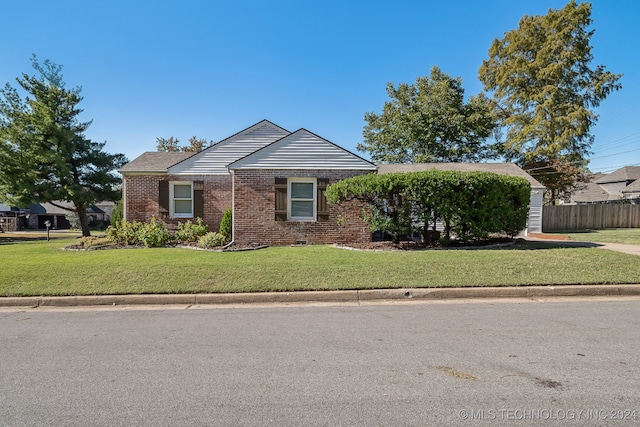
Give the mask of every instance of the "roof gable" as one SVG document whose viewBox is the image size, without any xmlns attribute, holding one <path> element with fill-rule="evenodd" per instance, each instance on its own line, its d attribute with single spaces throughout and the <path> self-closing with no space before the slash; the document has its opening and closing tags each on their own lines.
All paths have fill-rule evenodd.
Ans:
<svg viewBox="0 0 640 427">
<path fill-rule="evenodd" d="M 227 165 L 265 146 L 291 133 L 267 120 L 262 121 L 221 141 L 194 155 L 168 168 L 168 174 L 228 174 Z"/>
<path fill-rule="evenodd" d="M 305 129 L 300 129 L 228 165 L 230 170 L 243 169 L 311 169 L 316 170 L 320 169 L 329 170 L 377 170 L 376 166 L 370 162 Z"/>
</svg>

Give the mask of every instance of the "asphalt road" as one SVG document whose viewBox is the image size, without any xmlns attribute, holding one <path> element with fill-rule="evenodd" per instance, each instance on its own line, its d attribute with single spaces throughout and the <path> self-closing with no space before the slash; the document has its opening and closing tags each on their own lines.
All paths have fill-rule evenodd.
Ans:
<svg viewBox="0 0 640 427">
<path fill-rule="evenodd" d="M 632 425 L 640 423 L 640 299 L 593 299 L 535 302 L 507 301 L 400 303 L 383 305 L 234 307 L 216 307 L 181 309 L 71 309 L 0 310 L 0 425 L 63 425 L 67 426 L 106 425 L 328 425 Z"/>
</svg>

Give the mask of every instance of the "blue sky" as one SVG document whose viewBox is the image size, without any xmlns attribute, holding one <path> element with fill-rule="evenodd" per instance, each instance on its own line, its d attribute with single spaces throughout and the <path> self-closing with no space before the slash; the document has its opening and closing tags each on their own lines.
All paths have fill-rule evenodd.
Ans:
<svg viewBox="0 0 640 427">
<path fill-rule="evenodd" d="M 107 141 L 106 151 L 124 153 L 130 159 L 156 148 L 156 137 L 176 136 L 185 144 L 191 135 L 218 141 L 265 118 L 293 132 L 303 127 L 357 154 L 356 144 L 361 142 L 364 112 L 380 112 L 387 98 L 385 83 L 413 83 L 418 76 L 426 76 L 434 64 L 453 77 L 462 77 L 467 96 L 479 93 L 482 87 L 476 75 L 493 39 L 516 27 L 522 15 L 546 14 L 549 8 L 561 9 L 567 1 L 545 0 L 491 0 L 412 1 L 408 0 L 236 1 L 148 1 L 36 0 L 27 2 L 12 1 L 3 5 L 0 37 L 3 41 L 0 71 L 0 83 L 11 82 L 22 73 L 34 74 L 29 59 L 32 53 L 64 66 L 63 73 L 68 87 L 83 86 L 83 120 L 94 120 L 86 136 L 96 141 Z M 640 57 L 638 53 L 640 4 L 637 0 L 593 0 L 593 65 L 602 64 L 615 73 L 623 73 L 621 90 L 610 95 L 597 110 L 601 118 L 593 130 L 596 139 L 590 169 L 608 172 L 625 165 L 640 165 Z"/>
</svg>

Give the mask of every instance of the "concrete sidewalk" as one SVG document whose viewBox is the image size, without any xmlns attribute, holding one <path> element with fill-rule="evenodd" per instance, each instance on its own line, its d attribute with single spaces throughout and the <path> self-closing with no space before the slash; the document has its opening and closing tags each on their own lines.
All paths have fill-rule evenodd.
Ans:
<svg viewBox="0 0 640 427">
<path fill-rule="evenodd" d="M 523 238 L 530 241 L 551 243 L 552 244 L 556 244 L 560 246 L 571 247 L 579 247 L 592 248 L 605 249 L 628 254 L 640 256 L 640 245 L 622 244 L 614 243 L 591 242 L 567 240 L 555 240 L 551 238 L 541 238 L 528 236 Z"/>
<path fill-rule="evenodd" d="M 530 298 L 571 297 L 601 297 L 640 296 L 640 284 L 630 284 L 626 285 L 578 285 L 544 286 L 492 287 L 384 289 L 369 290 L 319 291 L 244 293 L 208 294 L 165 294 L 131 295 L 19 297 L 0 297 L 0 307 L 57 307 L 147 305 L 166 305 L 170 304 L 191 305 L 265 304 L 308 303 L 359 303 L 380 301 L 470 299 L 481 298 Z"/>
<path fill-rule="evenodd" d="M 637 255 L 640 256 L 640 245 L 619 244 L 617 243 L 596 243 L 596 247 L 602 249 L 612 250 L 618 252 L 625 253 L 633 255 Z"/>
</svg>

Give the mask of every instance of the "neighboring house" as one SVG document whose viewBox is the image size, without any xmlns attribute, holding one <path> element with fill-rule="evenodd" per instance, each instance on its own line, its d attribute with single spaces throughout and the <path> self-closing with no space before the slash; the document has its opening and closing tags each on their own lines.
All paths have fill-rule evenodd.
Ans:
<svg viewBox="0 0 640 427">
<path fill-rule="evenodd" d="M 542 233 L 542 218 L 543 198 L 545 187 L 525 171 L 515 164 L 511 163 L 424 163 L 422 164 L 393 164 L 379 165 L 378 173 L 413 172 L 431 170 L 445 170 L 475 172 L 490 172 L 503 175 L 515 176 L 525 178 L 531 185 L 531 190 L 529 210 L 526 233 Z"/>
<path fill-rule="evenodd" d="M 636 200 L 640 198 L 640 166 L 625 166 L 609 174 L 594 174 L 587 183 L 580 184 L 575 190 L 570 193 L 566 204 L 582 204 L 619 203 L 625 199 L 632 200 Z"/>
<path fill-rule="evenodd" d="M 622 192 L 626 200 L 630 200 L 631 202 L 636 204 L 640 204 L 640 179 L 637 179 L 632 183 L 625 188 Z"/>
<path fill-rule="evenodd" d="M 337 205 L 328 204 L 324 195 L 325 186 L 346 178 L 376 172 L 379 168 L 381 173 L 390 172 L 392 167 L 398 168 L 480 170 L 524 177 L 532 184 L 531 208 L 529 218 L 529 231 L 537 232 L 541 231 L 541 214 L 543 186 L 514 164 L 472 164 L 376 165 L 304 129 L 292 133 L 268 121 L 264 120 L 198 153 L 168 152 L 146 152 L 120 169 L 123 179 L 123 213 L 126 220 L 149 221 L 153 216 L 175 229 L 178 223 L 199 217 L 213 230 L 218 230 L 225 209 L 231 208 L 233 216 L 233 241 L 239 244 L 257 243 L 270 245 L 311 244 L 371 241 L 371 233 L 366 223 L 361 219 L 362 203 L 353 201 Z"/>
<path fill-rule="evenodd" d="M 640 166 L 625 166 L 615 171 L 596 180 L 595 183 L 599 185 L 603 188 L 610 194 L 622 197 L 622 192 L 628 186 L 638 179 L 640 179 Z"/>
<path fill-rule="evenodd" d="M 48 220 L 51 229 L 70 229 L 70 224 L 66 217 L 72 211 L 66 210 L 47 202 L 31 204 L 28 209 L 11 208 L 0 203 L 0 228 L 14 231 L 25 228 L 36 229 L 45 229 Z M 110 220 L 110 215 L 115 203 L 108 201 L 102 201 L 90 206 L 87 210 L 87 213 L 90 223 L 98 223 Z M 54 201 L 56 205 L 72 208 L 72 203 L 63 201 Z"/>
<path fill-rule="evenodd" d="M 31 204 L 26 215 L 28 228 L 37 229 L 46 229 L 46 221 L 49 221 L 50 229 L 70 229 L 70 224 L 65 216 L 73 212 L 57 206 L 51 203 L 41 203 Z M 101 221 L 104 217 L 104 211 L 95 205 L 91 205 L 86 211 L 90 221 Z M 54 201 L 56 205 L 72 208 L 72 203 L 63 201 Z"/>
<path fill-rule="evenodd" d="M 17 212 L 9 206 L 0 203 L 0 232 L 4 232 L 15 231 L 18 229 L 18 225 Z"/>
<path fill-rule="evenodd" d="M 369 241 L 371 235 L 367 225 L 360 217 L 362 205 L 355 201 L 336 206 L 328 204 L 324 195 L 326 186 L 339 180 L 376 171 L 377 167 L 368 161 L 304 129 L 292 133 L 268 121 L 264 120 L 198 153 L 179 153 L 147 152 L 121 168 L 120 172 L 123 176 L 123 210 L 125 219 L 143 221 L 156 217 L 175 229 L 178 222 L 201 217 L 211 230 L 218 230 L 224 211 L 228 208 L 232 209 L 234 243 L 243 244 L 257 243 L 270 245 L 309 244 L 323 244 L 344 241 L 356 242 Z"/>
<path fill-rule="evenodd" d="M 111 221 L 111 215 L 113 210 L 117 203 L 110 201 L 99 201 L 101 202 L 96 202 L 93 206 L 103 213 L 96 215 L 96 220 L 101 221 Z"/>
</svg>

